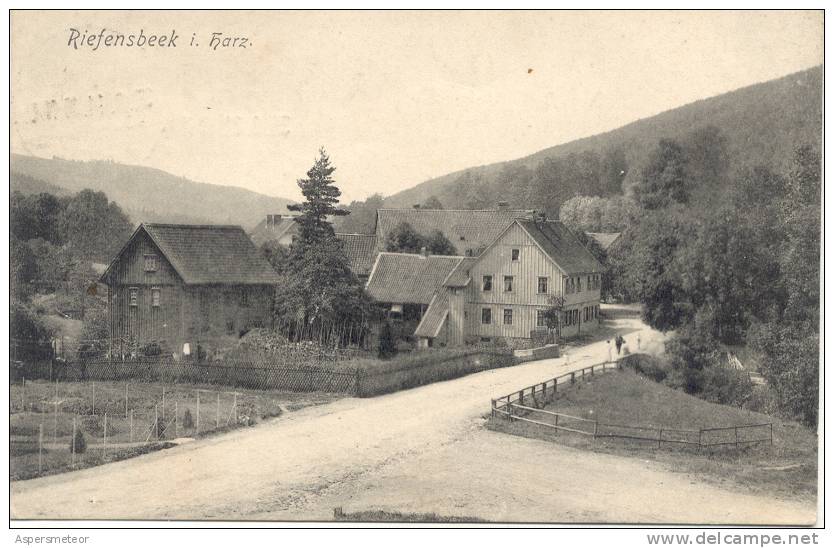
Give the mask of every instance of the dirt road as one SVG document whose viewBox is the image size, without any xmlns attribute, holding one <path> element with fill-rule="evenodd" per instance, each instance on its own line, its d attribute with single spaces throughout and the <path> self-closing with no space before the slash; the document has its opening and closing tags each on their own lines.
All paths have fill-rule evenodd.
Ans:
<svg viewBox="0 0 834 548">
<path fill-rule="evenodd" d="M 12 484 L 11 509 L 13 519 L 201 519 L 326 520 L 332 518 L 334 507 L 341 506 L 347 512 L 369 509 L 424 512 L 506 521 L 615 522 L 813 523 L 817 509 L 809 505 L 726 491 L 638 459 L 588 453 L 540 441 L 500 435 L 480 428 L 491 398 L 604 358 L 608 353 L 605 341 L 570 350 L 570 365 L 562 358 L 486 372 L 372 399 L 346 399 L 299 411 L 255 427 L 105 466 Z M 659 334 L 641 331 L 642 345 L 656 344 Z M 638 328 L 635 319 L 621 319 L 617 328 Z"/>
</svg>

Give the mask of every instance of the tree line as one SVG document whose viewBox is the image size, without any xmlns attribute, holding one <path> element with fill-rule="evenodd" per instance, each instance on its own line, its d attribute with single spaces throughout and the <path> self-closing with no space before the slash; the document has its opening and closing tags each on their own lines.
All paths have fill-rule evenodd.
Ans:
<svg viewBox="0 0 834 548">
<path fill-rule="evenodd" d="M 691 393 L 741 405 L 752 397 L 752 386 L 726 373 L 726 353 L 740 347 L 750 349 L 781 413 L 813 426 L 817 423 L 820 294 L 821 166 L 819 151 L 806 145 L 796 147 L 791 168 L 782 174 L 764 165 L 735 171 L 728 169 L 726 143 L 718 130 L 711 128 L 693 133 L 688 143 L 661 139 L 622 196 L 614 197 L 623 212 L 616 227 L 608 225 L 597 198 L 577 199 L 562 206 L 563 218 L 578 231 L 614 227 L 624 232 L 606 258 L 609 293 L 643 304 L 643 320 L 660 331 L 675 331 L 667 347 L 673 374 L 668 381 Z"/>
</svg>

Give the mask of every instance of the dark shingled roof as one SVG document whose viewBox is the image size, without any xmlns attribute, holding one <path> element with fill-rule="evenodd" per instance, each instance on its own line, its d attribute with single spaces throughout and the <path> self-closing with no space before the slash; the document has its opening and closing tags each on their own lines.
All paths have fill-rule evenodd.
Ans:
<svg viewBox="0 0 834 548">
<path fill-rule="evenodd" d="M 450 274 L 443 286 L 450 287 L 465 287 L 470 282 L 469 271 L 472 266 L 478 259 L 474 257 L 465 257 Z"/>
<path fill-rule="evenodd" d="M 568 274 L 597 273 L 602 271 L 602 266 L 580 241 L 560 221 L 549 221 L 539 222 L 520 220 L 519 224 L 528 232 L 533 239 L 558 266 Z"/>
<path fill-rule="evenodd" d="M 280 282 L 278 275 L 267 261 L 259 252 L 243 229 L 239 226 L 219 225 L 142 224 L 131 238 L 131 242 L 140 231 L 144 230 L 154 242 L 186 284 L 272 284 Z"/>
<path fill-rule="evenodd" d="M 355 274 L 359 276 L 368 275 L 374 263 L 376 256 L 376 234 L 358 234 L 336 233 L 336 237 L 342 241 L 345 254 L 347 256 L 351 270 Z"/>
<path fill-rule="evenodd" d="M 464 258 L 455 256 L 444 256 L 383 252 L 378 254 L 366 286 L 367 291 L 377 302 L 428 304 L 434 295 L 443 285 L 446 279 Z"/>
<path fill-rule="evenodd" d="M 489 210 L 461 210 L 413 209 L 378 209 L 376 231 L 379 246 L 384 246 L 387 237 L 400 223 L 407 222 L 418 233 L 425 236 L 434 230 L 439 230 L 451 241 L 459 255 L 465 255 L 467 250 L 481 250 L 490 244 L 517 218 L 532 219 L 534 214 L 532 210 L 497 209 Z"/>
<path fill-rule="evenodd" d="M 607 251 L 616 240 L 620 237 L 621 233 L 599 233 L 587 232 L 586 234 L 592 238 L 597 241 L 603 250 Z"/>
</svg>

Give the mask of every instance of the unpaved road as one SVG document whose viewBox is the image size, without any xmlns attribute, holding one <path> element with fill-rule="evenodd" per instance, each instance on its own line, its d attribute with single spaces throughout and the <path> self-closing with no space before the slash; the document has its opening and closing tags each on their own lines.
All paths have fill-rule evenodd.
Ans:
<svg viewBox="0 0 834 548">
<path fill-rule="evenodd" d="M 100 467 L 12 484 L 11 509 L 12 519 L 188 519 L 329 520 L 338 505 L 348 512 L 371 509 L 476 517 L 489 520 L 519 522 L 765 523 L 810 524 L 816 520 L 816 508 L 811 505 L 728 491 L 638 459 L 586 452 L 541 441 L 493 433 L 481 427 L 490 399 L 608 356 L 605 341 L 571 350 L 568 367 L 563 359 L 547 360 L 470 376 L 371 399 L 345 399 L 321 406 L 308 408 L 251 428 Z M 651 344 L 659 335 L 642 330 L 643 345 Z M 637 328 L 635 319 L 620 319 L 617 327 Z"/>
</svg>

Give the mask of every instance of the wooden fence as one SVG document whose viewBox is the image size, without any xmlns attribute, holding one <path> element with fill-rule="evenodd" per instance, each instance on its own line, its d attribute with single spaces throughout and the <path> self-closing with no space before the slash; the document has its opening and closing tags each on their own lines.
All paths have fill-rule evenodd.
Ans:
<svg viewBox="0 0 834 548">
<path fill-rule="evenodd" d="M 734 446 L 738 448 L 744 445 L 767 442 L 773 445 L 773 423 L 766 423 L 695 429 L 680 429 L 664 427 L 652 427 L 607 423 L 543 409 L 545 405 L 557 401 L 560 386 L 581 382 L 608 371 L 623 368 L 619 360 L 613 363 L 605 362 L 573 371 L 495 399 L 491 399 L 491 416 L 501 415 L 509 421 L 522 421 L 553 430 L 554 434 L 563 431 L 591 437 L 595 440 L 601 438 L 628 439 L 655 443 L 659 449 L 664 443 L 701 448 L 724 446 Z"/>
</svg>

